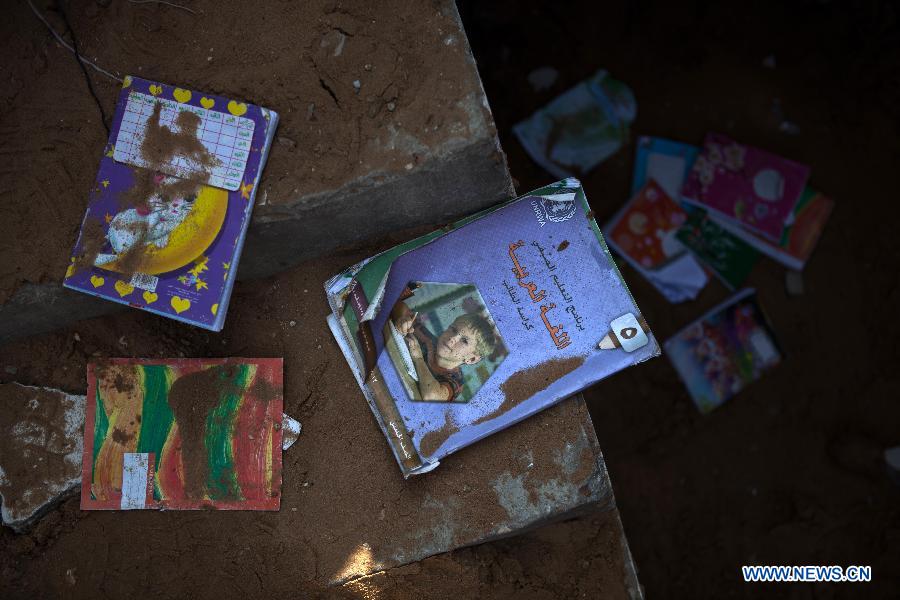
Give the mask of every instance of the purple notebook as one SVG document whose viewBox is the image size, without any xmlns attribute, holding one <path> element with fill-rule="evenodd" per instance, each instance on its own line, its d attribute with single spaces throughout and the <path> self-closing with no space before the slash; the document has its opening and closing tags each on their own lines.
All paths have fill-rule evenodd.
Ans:
<svg viewBox="0 0 900 600">
<path fill-rule="evenodd" d="M 278 122 L 277 112 L 218 96 L 170 86 L 129 76 L 125 78 L 96 180 L 63 286 L 215 331 L 222 328 L 259 181 Z"/>
<path fill-rule="evenodd" d="M 406 477 L 433 469 L 443 457 L 528 417 L 622 369 L 660 354 L 659 348 L 608 251 L 578 180 L 566 179 L 392 249 L 352 267 L 325 283 L 332 312 L 328 321 Z"/>
</svg>

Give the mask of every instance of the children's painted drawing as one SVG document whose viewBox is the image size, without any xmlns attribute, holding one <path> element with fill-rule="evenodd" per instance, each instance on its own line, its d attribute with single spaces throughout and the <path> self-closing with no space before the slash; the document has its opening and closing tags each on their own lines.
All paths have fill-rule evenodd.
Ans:
<svg viewBox="0 0 900 600">
<path fill-rule="evenodd" d="M 81 509 L 195 509 L 276 510 L 280 507 L 281 483 L 283 380 L 281 359 L 174 359 L 170 360 L 114 359 L 89 365 L 81 501 Z"/>
</svg>

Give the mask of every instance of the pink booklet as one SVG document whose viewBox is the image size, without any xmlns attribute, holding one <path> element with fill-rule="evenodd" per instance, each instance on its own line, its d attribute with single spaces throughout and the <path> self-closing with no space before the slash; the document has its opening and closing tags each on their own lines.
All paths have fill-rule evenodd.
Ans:
<svg viewBox="0 0 900 600">
<path fill-rule="evenodd" d="M 738 143 L 722 134 L 710 133 L 705 138 L 703 148 L 690 173 L 682 193 L 686 201 L 705 207 L 724 218 L 742 225 L 756 233 L 776 242 L 780 239 L 806 184 L 810 171 L 809 167 L 756 148 Z"/>
</svg>

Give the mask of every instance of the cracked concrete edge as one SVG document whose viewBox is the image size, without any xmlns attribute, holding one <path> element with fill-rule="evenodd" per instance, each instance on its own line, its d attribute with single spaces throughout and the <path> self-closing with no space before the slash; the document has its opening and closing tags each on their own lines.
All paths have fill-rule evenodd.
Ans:
<svg viewBox="0 0 900 600">
<path fill-rule="evenodd" d="M 455 1 L 445 0 L 442 4 L 442 13 L 454 22 L 458 30 L 464 57 L 471 70 L 473 88 L 458 105 L 468 116 L 468 135 L 451 137 L 424 152 L 424 161 L 404 172 L 373 172 L 335 189 L 307 195 L 285 204 L 256 206 L 238 274 L 242 280 L 270 275 L 301 261 L 343 247 L 382 237 L 397 230 L 431 224 L 437 226 L 466 216 L 515 196 L 515 191 L 487 97 Z"/>
<path fill-rule="evenodd" d="M 493 139 L 487 139 L 423 164 L 403 177 L 379 183 L 376 176 L 369 176 L 319 198 L 313 207 L 295 213 L 293 218 L 269 222 L 251 222 L 237 277 L 244 280 L 274 275 L 305 261 L 338 249 L 376 239 L 398 230 L 430 224 L 437 226 L 457 219 L 512 197 L 511 179 L 505 165 L 505 158 Z M 124 310 L 124 306 L 63 288 L 59 283 L 24 284 L 5 305 L 0 306 L 0 343 L 61 328 L 76 321 L 100 316 Z"/>
<path fill-rule="evenodd" d="M 440 522 L 409 533 L 407 543 L 400 545 L 383 558 L 370 561 L 365 572 L 343 573 L 331 581 L 329 585 L 342 585 L 376 573 L 398 567 L 449 551 L 520 535 L 558 521 L 614 510 L 616 506 L 611 484 L 593 424 L 582 396 L 578 394 L 569 400 L 580 404 L 580 411 L 584 416 L 577 439 L 566 443 L 554 452 L 554 462 L 561 467 L 565 478 L 577 475 L 582 454 L 586 450 L 590 452 L 593 465 L 587 476 L 579 480 L 547 479 L 536 486 L 538 502 L 532 502 L 524 485 L 526 474 L 505 472 L 491 483 L 498 501 L 510 518 L 487 532 L 473 532 L 467 523 L 459 523 L 455 518 L 459 508 L 459 499 L 453 496 L 441 500 L 429 497 L 421 508 L 441 515 Z M 379 548 L 369 548 L 369 553 L 379 554 Z M 586 486 L 589 492 L 586 496 L 581 490 Z M 626 567 L 625 578 L 631 578 Z M 624 553 L 630 558 L 626 545 Z"/>
<path fill-rule="evenodd" d="M 61 283 L 27 284 L 22 285 L 8 302 L 0 306 L 0 344 L 16 339 L 47 332 L 67 325 L 78 320 L 87 319 L 122 311 L 128 307 L 63 288 Z"/>
<path fill-rule="evenodd" d="M 238 273 L 239 279 L 251 279 L 271 275 L 303 261 L 336 249 L 379 238 L 396 231 L 429 224 L 437 226 L 457 219 L 512 197 L 511 182 L 502 153 L 492 139 L 480 141 L 439 159 L 429 161 L 402 177 L 377 184 L 378 175 L 371 175 L 318 199 L 295 210 L 292 217 L 271 221 L 254 221 L 251 225 Z"/>
<path fill-rule="evenodd" d="M 631 600 L 644 600 L 643 588 L 639 582 L 637 567 L 635 563 L 625 534 L 620 515 L 617 515 L 617 519 L 621 533 L 620 537 L 623 550 L 623 559 L 625 570 L 625 580 L 626 592 Z"/>
<path fill-rule="evenodd" d="M 238 272 L 238 279 L 251 279 L 273 275 L 307 260 L 341 248 L 380 238 L 395 231 L 429 224 L 439 226 L 513 197 L 515 192 L 476 65 L 455 4 L 447 1 L 443 10 L 457 22 L 466 58 L 473 68 L 476 91 L 467 95 L 463 107 L 469 116 L 470 138 L 453 138 L 436 148 L 416 168 L 400 173 L 371 173 L 336 189 L 306 196 L 286 207 L 256 206 Z M 0 306 L 0 343 L 61 328 L 74 322 L 125 310 L 125 306 L 62 288 L 59 282 L 22 285 L 8 302 Z"/>
</svg>

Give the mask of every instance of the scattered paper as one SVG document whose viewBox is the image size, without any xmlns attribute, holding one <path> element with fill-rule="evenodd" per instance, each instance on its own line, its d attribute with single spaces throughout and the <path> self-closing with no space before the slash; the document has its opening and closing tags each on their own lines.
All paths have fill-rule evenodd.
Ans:
<svg viewBox="0 0 900 600">
<path fill-rule="evenodd" d="M 700 151 L 699 147 L 693 145 L 656 137 L 642 136 L 638 140 L 636 151 L 631 193 L 634 195 L 651 179 L 655 180 L 673 200 L 680 202 L 682 189 L 684 182 L 687 178 Z"/>
<path fill-rule="evenodd" d="M 558 178 L 583 175 L 617 151 L 628 138 L 630 123 L 636 118 L 637 104 L 632 91 L 624 84 L 610 77 L 605 70 L 601 71 L 567 91 L 530 117 L 514 126 L 513 130 L 531 157 L 544 168 Z"/>
<path fill-rule="evenodd" d="M 711 219 L 703 209 L 697 208 L 690 211 L 687 220 L 677 232 L 676 237 L 732 291 L 741 286 L 758 260 L 760 255 L 750 246 L 724 229 Z"/>
<path fill-rule="evenodd" d="M 285 414 L 282 414 L 282 449 L 285 450 L 289 449 L 299 438 L 302 428 L 300 422 Z"/>
<path fill-rule="evenodd" d="M 652 178 L 638 192 L 612 219 L 604 228 L 608 244 L 671 302 L 676 303 L 695 298 L 701 289 L 706 285 L 708 278 L 703 268 L 676 237 L 678 230 L 686 221 L 688 216 L 685 210 L 668 195 Z"/>
</svg>

